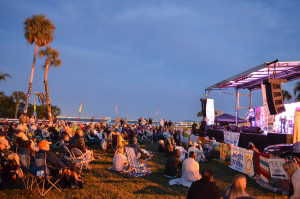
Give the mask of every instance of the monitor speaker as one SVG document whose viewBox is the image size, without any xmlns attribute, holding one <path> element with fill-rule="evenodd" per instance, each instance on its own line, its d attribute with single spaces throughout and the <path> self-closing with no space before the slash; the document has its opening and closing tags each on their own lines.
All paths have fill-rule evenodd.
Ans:
<svg viewBox="0 0 300 199">
<path fill-rule="evenodd" d="M 281 83 L 285 83 L 288 81 L 285 79 L 268 79 L 263 82 L 266 88 L 266 94 L 267 102 L 270 114 L 273 115 L 275 115 L 285 112 L 284 101 L 282 93 L 281 84 Z"/>
</svg>

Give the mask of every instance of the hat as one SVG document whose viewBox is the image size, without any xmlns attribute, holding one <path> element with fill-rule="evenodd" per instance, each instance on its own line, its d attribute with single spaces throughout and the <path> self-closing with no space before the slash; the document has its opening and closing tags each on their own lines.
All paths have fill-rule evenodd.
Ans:
<svg viewBox="0 0 300 199">
<path fill-rule="evenodd" d="M 25 133 L 24 135 L 24 132 L 20 131 L 16 134 L 16 137 L 20 137 L 20 138 L 24 137 Z"/>
<path fill-rule="evenodd" d="M 10 147 L 9 142 L 5 139 L 0 139 L 0 146 L 1 144 L 4 145 L 8 150 Z"/>
<path fill-rule="evenodd" d="M 49 142 L 46 140 L 41 140 L 38 144 L 38 146 L 40 149 L 45 146 L 47 145 L 45 144 L 51 144 L 51 142 Z"/>
<path fill-rule="evenodd" d="M 23 125 L 21 124 L 17 125 L 16 131 L 17 130 L 18 130 L 22 132 L 25 132 L 25 129 Z"/>
</svg>

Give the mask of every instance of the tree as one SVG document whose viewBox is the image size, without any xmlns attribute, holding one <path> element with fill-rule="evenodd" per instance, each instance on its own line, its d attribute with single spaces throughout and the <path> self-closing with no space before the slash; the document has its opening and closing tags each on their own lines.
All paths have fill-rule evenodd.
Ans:
<svg viewBox="0 0 300 199">
<path fill-rule="evenodd" d="M 295 85 L 294 89 L 295 101 L 300 101 L 300 81 L 298 81 Z"/>
<path fill-rule="evenodd" d="M 286 100 L 290 100 L 292 97 L 290 93 L 286 90 L 282 90 L 283 100 L 285 101 Z"/>
<path fill-rule="evenodd" d="M 62 62 L 61 61 L 59 58 L 59 51 L 51 47 L 46 47 L 45 49 L 41 49 L 39 52 L 39 57 L 46 57 L 44 68 L 45 68 L 44 80 L 46 96 L 47 103 L 48 113 L 49 120 L 53 119 L 52 118 L 51 108 L 50 101 L 48 83 L 47 78 L 48 80 L 48 75 L 49 65 L 57 67 L 61 65 Z"/>
<path fill-rule="evenodd" d="M 21 101 L 25 102 L 26 100 L 26 96 L 24 92 L 22 91 L 14 91 L 12 94 L 12 96 L 16 105 L 15 116 L 15 118 L 19 118 L 17 117 L 18 115 L 19 105 L 21 102 Z"/>
<path fill-rule="evenodd" d="M 4 74 L 6 73 L 2 74 L 1 70 L 0 73 L 0 80 L 3 81 L 1 80 L 6 81 L 6 78 L 10 78 L 12 77 L 8 74 Z"/>
<path fill-rule="evenodd" d="M 34 15 L 31 17 L 29 17 L 25 20 L 24 25 L 24 29 L 25 33 L 24 35 L 26 39 L 31 45 L 35 42 L 35 45 L 34 56 L 32 65 L 31 74 L 28 91 L 26 103 L 24 110 L 24 113 L 28 112 L 27 111 L 30 98 L 33 79 L 35 66 L 36 59 L 38 47 L 43 47 L 51 43 L 53 39 L 53 33 L 55 29 L 55 27 L 51 21 L 47 19 L 45 15 Z"/>
</svg>

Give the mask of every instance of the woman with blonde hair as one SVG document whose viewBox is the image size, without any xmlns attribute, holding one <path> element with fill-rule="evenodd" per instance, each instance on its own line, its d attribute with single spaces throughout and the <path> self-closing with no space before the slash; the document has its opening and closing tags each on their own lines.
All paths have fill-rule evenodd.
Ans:
<svg viewBox="0 0 300 199">
<path fill-rule="evenodd" d="M 225 190 L 225 192 L 224 199 L 237 199 L 235 198 L 239 197 L 250 196 L 246 193 L 245 188 L 246 190 L 246 182 L 247 184 L 246 178 L 245 176 L 241 174 L 238 174 L 234 177 L 232 185 L 228 186 Z"/>
<path fill-rule="evenodd" d="M 290 177 L 294 192 L 293 194 L 290 190 L 290 192 L 289 197 L 290 195 L 290 199 L 299 199 L 300 197 L 300 165 L 293 161 L 288 161 L 283 164 L 283 168 L 285 171 L 289 176 Z"/>
</svg>

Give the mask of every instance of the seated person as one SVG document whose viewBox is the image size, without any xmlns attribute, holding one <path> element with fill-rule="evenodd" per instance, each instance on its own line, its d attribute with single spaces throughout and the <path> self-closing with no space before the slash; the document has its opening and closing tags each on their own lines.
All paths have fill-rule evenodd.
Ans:
<svg viewBox="0 0 300 199">
<path fill-rule="evenodd" d="M 15 179 L 17 178 L 18 170 L 20 163 L 18 154 L 9 151 L 10 147 L 9 142 L 4 138 L 3 133 L 0 137 L 0 185 L 1 187 L 2 183 L 12 179 L 16 180 Z"/>
<path fill-rule="evenodd" d="M 136 152 L 137 159 L 141 157 L 142 154 L 147 156 L 148 158 L 152 158 L 153 154 L 152 156 L 152 153 L 144 149 L 140 148 L 138 144 L 137 143 L 137 139 L 135 136 L 132 140 L 133 144 L 132 142 L 131 147 L 133 147 L 135 150 L 135 154 Z"/>
<path fill-rule="evenodd" d="M 178 149 L 182 152 L 181 153 L 180 160 L 183 161 L 185 160 L 187 152 L 182 146 L 182 142 L 180 140 L 177 144 L 177 147 L 176 145 L 175 150 Z"/>
<path fill-rule="evenodd" d="M 16 140 L 18 151 L 24 149 L 28 149 L 30 154 L 30 155 L 34 157 L 35 153 L 35 147 L 33 141 L 29 140 L 27 136 L 23 133 L 25 132 L 20 132 L 16 134 L 17 139 Z"/>
<path fill-rule="evenodd" d="M 62 169 L 62 170 L 66 168 L 66 166 L 56 155 L 51 152 L 50 151 L 50 146 L 51 142 L 46 141 L 48 140 L 43 140 L 38 143 L 39 150 L 40 151 L 36 152 L 36 157 L 40 157 L 44 154 L 46 154 L 46 164 L 50 166 L 49 168 L 51 176 L 52 175 L 58 176 L 58 171 Z"/>
<path fill-rule="evenodd" d="M 207 161 L 204 154 L 203 155 L 203 151 L 201 146 L 200 144 L 200 149 L 197 148 L 197 143 L 194 143 L 193 146 L 189 147 L 188 152 L 189 154 L 191 151 L 195 152 L 196 156 L 196 162 L 203 161 L 201 162 L 205 162 Z"/>
<path fill-rule="evenodd" d="M 193 151 L 189 154 L 189 158 L 185 159 L 183 163 L 182 168 L 181 178 L 178 178 L 170 180 L 169 183 L 170 185 L 179 184 L 188 187 L 190 187 L 192 183 L 196 181 L 201 179 L 201 176 L 199 172 L 199 163 L 195 161 L 196 155 Z"/>
<path fill-rule="evenodd" d="M 92 155 L 92 151 L 88 149 L 85 145 L 85 142 L 83 136 L 83 131 L 81 129 L 77 129 L 74 136 L 70 139 L 70 148 L 73 149 L 71 148 L 76 148 L 80 150 L 81 152 L 85 154 L 86 152 L 86 159 L 88 163 L 91 161 Z M 85 165 L 86 167 L 88 166 L 86 165 Z"/>
<path fill-rule="evenodd" d="M 163 140 L 159 140 L 158 145 L 158 152 L 164 152 L 164 141 Z"/>
<path fill-rule="evenodd" d="M 201 179 L 194 182 L 192 184 L 188 192 L 187 199 L 195 199 L 193 198 L 202 199 L 200 198 L 207 199 L 207 198 L 214 199 L 219 199 L 220 197 L 219 189 L 213 180 L 213 173 L 210 169 L 206 169 L 201 172 L 202 173 L 202 177 Z"/>
<path fill-rule="evenodd" d="M 167 177 L 172 178 L 176 177 L 180 177 L 182 165 L 182 161 L 179 159 L 181 154 L 180 150 L 178 149 L 177 148 L 174 152 L 174 154 L 167 159 L 164 171 L 164 175 Z"/>
<path fill-rule="evenodd" d="M 228 186 L 225 190 L 225 192 L 224 199 L 236 199 L 234 198 L 249 196 L 246 192 L 246 185 L 247 183 L 246 178 L 245 176 L 241 174 L 238 174 L 234 177 L 232 185 Z"/>
<path fill-rule="evenodd" d="M 126 166 L 127 166 L 128 162 L 127 158 L 124 154 L 124 148 L 117 148 L 117 149 L 115 153 L 113 161 L 114 169 L 118 171 L 123 171 Z"/>
<path fill-rule="evenodd" d="M 173 154 L 174 148 L 172 144 L 171 145 L 171 140 L 169 139 L 167 139 L 165 144 L 164 147 L 164 155 L 165 157 L 169 157 Z"/>
</svg>

